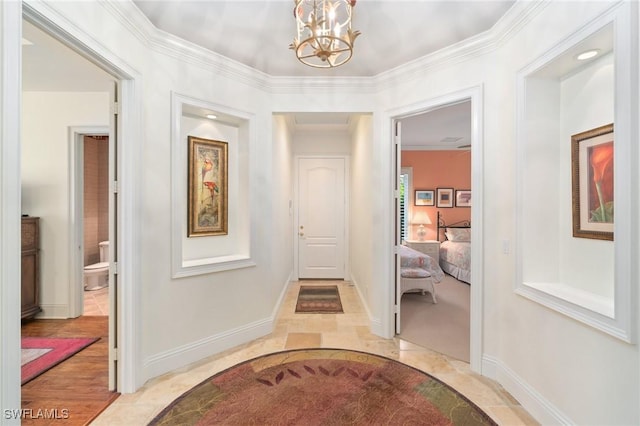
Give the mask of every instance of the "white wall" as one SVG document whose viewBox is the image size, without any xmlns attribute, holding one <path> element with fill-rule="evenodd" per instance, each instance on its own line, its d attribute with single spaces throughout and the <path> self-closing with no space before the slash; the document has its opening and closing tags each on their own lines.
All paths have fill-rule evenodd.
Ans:
<svg viewBox="0 0 640 426">
<path fill-rule="evenodd" d="M 439 64 L 415 79 L 406 81 L 380 93 L 379 98 L 390 110 L 481 84 L 484 98 L 484 138 L 483 165 L 481 173 L 484 184 L 484 276 L 484 305 L 483 334 L 484 372 L 497 378 L 544 424 L 556 423 L 626 425 L 640 423 L 638 404 L 640 396 L 638 347 L 621 341 L 522 297 L 514 294 L 515 262 L 514 253 L 503 254 L 502 241 L 515 242 L 515 225 L 516 175 L 515 171 L 516 75 L 524 67 L 612 5 L 604 2 L 550 2 L 536 12 L 519 32 L 492 51 L 481 55 L 468 57 L 456 63 Z M 374 252 L 374 263 L 385 262 L 386 254 L 382 250 Z M 373 281 L 389 277 L 374 275 Z M 584 264 L 586 270 L 594 265 Z"/>
<path fill-rule="evenodd" d="M 310 129 L 306 129 L 296 130 L 294 137 L 294 143 L 293 148 L 296 155 L 312 154 L 313 155 L 325 154 L 332 155 L 349 155 L 351 150 L 349 134 L 346 129 L 332 129 L 321 126 L 314 126 Z"/>
<path fill-rule="evenodd" d="M 126 66 L 144 87 L 140 87 L 142 124 L 141 139 L 130 141 L 137 146 L 131 151 L 140 153 L 140 166 L 136 171 L 136 182 L 128 182 L 135 187 L 139 202 L 136 258 L 126 260 L 136 265 L 138 281 L 125 284 L 134 287 L 141 301 L 135 313 L 141 324 L 137 341 L 143 370 L 139 376 L 144 380 L 270 332 L 274 308 L 285 282 L 280 271 L 275 278 L 270 264 L 287 265 L 291 250 L 272 252 L 272 242 L 275 235 L 271 192 L 273 176 L 272 162 L 271 111 L 267 106 L 268 96 L 254 86 L 221 75 L 216 68 L 177 53 L 167 54 L 152 50 L 126 28 L 118 18 L 108 12 L 108 5 L 92 2 L 76 3 L 49 3 L 38 6 L 45 10 L 54 9 L 50 16 L 65 27 L 88 35 L 91 40 L 100 40 L 100 48 L 117 54 L 118 61 Z M 171 278 L 171 123 L 171 92 L 221 105 L 251 114 L 251 137 L 257 141 L 249 154 L 250 174 L 249 190 L 255 246 L 252 256 L 258 266 L 248 268 L 176 279 Z M 230 210 L 230 215 L 239 214 Z"/>
<path fill-rule="evenodd" d="M 474 170 L 484 181 L 484 257 L 483 280 L 485 284 L 482 350 L 485 356 L 485 374 L 493 374 L 545 424 L 563 419 L 576 424 L 639 424 L 639 359 L 637 346 L 626 344 L 513 293 L 515 267 L 513 255 L 503 253 L 502 242 L 515 240 L 515 150 L 515 76 L 518 70 L 611 5 L 603 2 L 550 2 L 525 20 L 526 25 L 489 50 L 461 57 L 379 87 L 375 93 L 354 83 L 293 91 L 263 90 L 174 52 L 172 57 L 150 50 L 95 3 L 54 3 L 66 20 L 86 32 L 144 76 L 143 106 L 144 139 L 139 142 L 143 160 L 152 166 L 139 170 L 141 202 L 140 257 L 136 261 L 140 269 L 140 288 L 141 350 L 147 378 L 219 350 L 231 342 L 220 337 L 237 334 L 244 339 L 251 336 L 239 330 L 263 330 L 256 325 L 268 320 L 274 308 L 274 289 L 282 287 L 273 276 L 269 263 L 286 265 L 285 254 L 272 252 L 274 214 L 278 214 L 270 190 L 275 180 L 272 120 L 272 111 L 352 111 L 373 112 L 370 137 L 371 145 L 354 167 L 371 166 L 368 177 L 360 168 L 360 180 L 351 187 L 368 192 L 371 224 L 352 235 L 358 242 L 366 242 L 366 233 L 375 234 L 370 261 L 362 257 L 357 279 L 365 281 L 371 273 L 369 307 L 373 319 L 389 315 L 387 297 L 390 293 L 391 207 L 391 145 L 389 111 L 470 87 L 482 85 L 484 104 L 484 146 L 482 170 Z M 255 215 L 257 248 L 254 268 L 175 280 L 170 279 L 169 194 L 157 188 L 170 188 L 170 90 L 255 113 L 255 131 L 262 137 L 253 156 L 251 181 L 252 204 L 260 213 Z"/>
<path fill-rule="evenodd" d="M 271 246 L 271 253 L 274 253 L 272 264 L 272 269 L 274 276 L 274 294 L 277 295 L 278 287 L 290 280 L 294 265 L 293 257 L 294 237 L 294 208 L 293 203 L 294 197 L 293 190 L 294 186 L 293 177 L 294 165 L 293 140 L 292 131 L 287 125 L 286 117 L 280 115 L 273 115 L 273 186 L 270 192 L 272 197 L 273 221 L 272 225 L 274 230 Z"/>
<path fill-rule="evenodd" d="M 40 217 L 40 301 L 43 312 L 38 316 L 44 318 L 67 318 L 69 313 L 69 283 L 72 274 L 69 269 L 70 261 L 70 235 L 72 224 L 70 220 L 70 177 L 71 171 L 69 126 L 109 126 L 109 93 L 65 92 L 23 92 L 22 155 L 22 213 Z"/>
<path fill-rule="evenodd" d="M 205 118 L 198 118 L 183 116 L 181 120 L 181 141 L 184 151 L 188 151 L 188 136 L 194 136 L 206 139 L 226 142 L 228 158 L 227 176 L 228 194 L 237 194 L 238 196 L 228 197 L 228 212 L 234 214 L 228 214 L 228 231 L 226 235 L 195 237 L 187 237 L 188 222 L 187 204 L 181 206 L 183 222 L 181 235 L 182 239 L 182 260 L 185 261 L 241 254 L 248 256 L 250 252 L 249 217 L 246 195 L 248 191 L 246 179 L 241 179 L 241 174 L 246 173 L 246 164 L 244 168 L 240 161 L 241 152 L 246 151 L 246 142 L 240 140 L 238 127 Z M 187 173 L 184 173 L 182 181 L 182 188 L 188 188 Z"/>
<path fill-rule="evenodd" d="M 351 162 L 350 167 L 351 171 L 350 204 L 349 209 L 351 214 L 350 221 L 350 240 L 351 280 L 357 286 L 367 310 L 371 315 L 371 293 L 373 252 L 376 232 L 373 227 L 372 212 L 373 200 L 376 195 L 375 191 L 371 191 L 371 184 L 373 171 L 372 156 L 372 115 L 359 115 L 353 127 L 353 131 L 351 143 Z"/>
<path fill-rule="evenodd" d="M 559 212 L 566 212 L 560 218 L 559 238 L 560 246 L 559 262 L 562 266 L 560 280 L 567 285 L 609 299 L 614 298 L 614 243 L 610 241 L 579 238 L 572 238 L 571 191 L 571 177 L 566 166 L 571 156 L 570 143 L 571 135 L 579 133 L 614 122 L 614 71 L 613 54 L 609 54 L 598 60 L 579 72 L 562 81 L 561 90 L 561 113 L 563 126 L 560 140 L 567 142 L 560 145 L 562 150 L 560 157 L 566 160 L 562 163 L 566 172 L 561 175 L 559 195 L 559 200 L 565 200 Z M 598 268 L 584 268 L 585 263 L 597 264 Z"/>
</svg>

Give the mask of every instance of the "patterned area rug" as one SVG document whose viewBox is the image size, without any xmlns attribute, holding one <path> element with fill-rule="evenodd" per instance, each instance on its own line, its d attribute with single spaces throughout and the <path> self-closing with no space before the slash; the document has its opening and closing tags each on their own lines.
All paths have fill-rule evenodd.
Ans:
<svg viewBox="0 0 640 426">
<path fill-rule="evenodd" d="M 241 363 L 209 378 L 178 398 L 153 419 L 150 425 L 324 425 L 399 425 L 493 425 L 497 424 L 475 405 L 452 388 L 427 374 L 397 361 L 368 353 L 333 349 L 302 349 L 271 354 Z"/>
<path fill-rule="evenodd" d="M 343 313 L 343 310 L 337 285 L 329 286 L 313 286 L 301 285 L 296 305 L 295 313 Z"/>
<path fill-rule="evenodd" d="M 98 338 L 53 338 L 23 337 L 21 340 L 21 384 L 23 385 L 41 374 L 85 348 L 100 339 Z"/>
</svg>

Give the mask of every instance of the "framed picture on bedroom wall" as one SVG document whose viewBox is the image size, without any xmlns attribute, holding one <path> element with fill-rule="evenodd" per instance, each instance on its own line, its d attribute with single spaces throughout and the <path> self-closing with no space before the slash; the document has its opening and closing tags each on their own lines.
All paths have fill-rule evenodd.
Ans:
<svg viewBox="0 0 640 426">
<path fill-rule="evenodd" d="M 437 207 L 442 208 L 452 208 L 454 205 L 454 192 L 453 188 L 436 188 L 436 195 Z"/>
<path fill-rule="evenodd" d="M 572 195 L 573 237 L 607 240 L 614 240 L 614 128 L 613 124 L 609 124 L 580 133 L 571 136 L 572 152 Z"/>
<path fill-rule="evenodd" d="M 456 190 L 455 193 L 455 207 L 471 207 L 471 190 Z"/>
<path fill-rule="evenodd" d="M 434 190 L 415 190 L 414 204 L 417 206 L 434 206 L 435 204 Z"/>
</svg>

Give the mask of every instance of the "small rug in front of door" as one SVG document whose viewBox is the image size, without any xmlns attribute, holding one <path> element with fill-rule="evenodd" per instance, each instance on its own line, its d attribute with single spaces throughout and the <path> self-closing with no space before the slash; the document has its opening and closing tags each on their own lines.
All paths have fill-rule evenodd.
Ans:
<svg viewBox="0 0 640 426">
<path fill-rule="evenodd" d="M 295 313 L 344 313 L 337 285 L 323 286 L 317 286 L 301 285 L 296 305 Z"/>
</svg>

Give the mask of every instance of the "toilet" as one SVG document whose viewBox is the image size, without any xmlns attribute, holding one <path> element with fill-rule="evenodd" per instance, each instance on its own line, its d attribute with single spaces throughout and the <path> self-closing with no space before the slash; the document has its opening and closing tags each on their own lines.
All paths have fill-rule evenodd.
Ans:
<svg viewBox="0 0 640 426">
<path fill-rule="evenodd" d="M 99 243 L 99 254 L 100 262 L 94 264 L 88 265 L 84 267 L 84 282 L 85 290 L 89 291 L 93 290 L 97 290 L 108 286 L 108 281 L 109 265 L 108 261 L 109 255 L 109 241 L 104 241 Z"/>
</svg>

